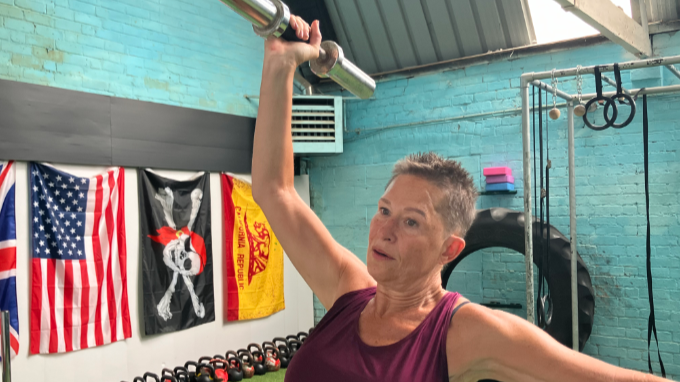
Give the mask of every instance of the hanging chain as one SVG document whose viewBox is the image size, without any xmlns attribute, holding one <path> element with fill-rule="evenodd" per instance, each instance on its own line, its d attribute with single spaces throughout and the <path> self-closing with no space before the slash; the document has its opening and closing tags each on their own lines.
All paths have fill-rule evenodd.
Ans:
<svg viewBox="0 0 680 382">
<path fill-rule="evenodd" d="M 582 66 L 581 65 L 577 65 L 576 70 L 576 80 L 578 96 L 578 99 L 579 105 L 582 101 L 582 89 L 583 81 L 582 77 L 580 73 Z"/>
<path fill-rule="evenodd" d="M 556 69 L 552 69 L 551 80 L 551 86 L 553 90 L 552 94 L 553 104 L 553 108 L 556 108 L 556 95 L 558 84 L 558 80 L 555 76 L 555 73 Z"/>
</svg>

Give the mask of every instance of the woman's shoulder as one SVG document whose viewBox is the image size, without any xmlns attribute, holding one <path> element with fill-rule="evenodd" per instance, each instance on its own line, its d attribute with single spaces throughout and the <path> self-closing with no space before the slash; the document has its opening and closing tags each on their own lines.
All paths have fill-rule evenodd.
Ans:
<svg viewBox="0 0 680 382">
<path fill-rule="evenodd" d="M 344 306 L 354 303 L 361 303 L 365 302 L 369 300 L 375 296 L 377 287 L 376 289 L 375 285 L 370 287 L 364 288 L 350 291 L 345 293 L 336 299 L 336 300 L 330 309 L 338 308 Z"/>
</svg>

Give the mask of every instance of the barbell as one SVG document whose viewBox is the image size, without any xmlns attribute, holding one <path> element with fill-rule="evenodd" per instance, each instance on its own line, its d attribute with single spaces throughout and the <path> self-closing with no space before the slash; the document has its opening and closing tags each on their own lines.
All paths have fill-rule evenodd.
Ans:
<svg viewBox="0 0 680 382">
<path fill-rule="evenodd" d="M 368 99 L 373 95 L 376 85 L 374 80 L 346 58 L 342 49 L 338 44 L 332 41 L 323 41 L 319 50 L 319 58 L 310 62 L 311 71 L 319 77 L 331 79 L 361 99 Z M 271 35 L 289 40 L 295 40 L 295 34 L 291 27 L 290 32 L 286 33 L 290 22 L 290 11 L 286 4 L 278 0 L 220 0 L 254 25 L 253 30 L 260 36 L 265 38 Z"/>
</svg>

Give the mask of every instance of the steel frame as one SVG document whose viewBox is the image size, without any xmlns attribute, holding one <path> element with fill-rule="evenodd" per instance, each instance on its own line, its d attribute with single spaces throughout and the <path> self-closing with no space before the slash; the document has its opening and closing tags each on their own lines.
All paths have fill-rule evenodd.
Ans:
<svg viewBox="0 0 680 382">
<path fill-rule="evenodd" d="M 554 89 L 549 85 L 540 80 L 546 79 L 576 76 L 577 72 L 581 75 L 594 73 L 595 66 L 582 67 L 540 72 L 524 73 L 520 78 L 520 86 L 522 106 L 523 169 L 524 195 L 525 255 L 527 320 L 533 323 L 535 319 L 534 303 L 533 250 L 531 176 L 531 142 L 529 91 L 530 86 L 538 87 L 552 93 Z M 567 101 L 569 193 L 571 261 L 572 329 L 573 349 L 579 351 L 578 320 L 577 265 L 577 256 L 576 207 L 574 143 L 574 126 L 573 109 L 579 97 L 556 89 L 555 95 Z M 620 70 L 627 70 L 663 66 L 669 66 L 680 63 L 680 56 L 661 57 L 618 63 Z M 636 95 L 649 95 L 671 93 L 680 91 L 680 84 L 664 86 L 627 90 L 626 93 Z M 601 73 L 614 71 L 614 63 L 603 65 L 597 65 Z M 581 100 L 586 101 L 597 96 L 593 94 L 582 94 Z M 609 98 L 617 93 L 614 91 L 602 93 Z"/>
</svg>

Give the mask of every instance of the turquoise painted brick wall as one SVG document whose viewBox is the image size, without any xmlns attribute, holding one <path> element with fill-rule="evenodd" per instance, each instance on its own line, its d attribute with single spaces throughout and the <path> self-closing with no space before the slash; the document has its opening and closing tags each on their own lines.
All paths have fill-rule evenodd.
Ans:
<svg viewBox="0 0 680 382">
<path fill-rule="evenodd" d="M 483 183 L 482 168 L 503 165 L 512 168 L 519 193 L 515 196 L 480 196 L 477 208 L 504 207 L 523 210 L 522 149 L 519 86 L 521 73 L 636 59 L 615 44 L 604 44 L 529 56 L 517 56 L 459 69 L 408 77 L 395 75 L 379 82 L 374 99 L 366 101 L 350 100 L 345 101 L 347 117 L 344 152 L 341 156 L 313 158 L 310 167 L 312 206 L 337 240 L 365 262 L 369 222 L 395 161 L 410 153 L 431 150 L 462 161 L 481 189 Z M 583 127 L 582 121 L 577 120 L 575 129 L 578 250 L 588 266 L 596 294 L 595 327 L 584 352 L 610 363 L 639 370 L 646 370 L 646 327 L 649 310 L 645 277 L 645 233 L 641 98 L 638 115 L 629 127 L 598 132 Z M 661 351 L 669 377 L 680 378 L 680 262 L 677 248 L 680 237 L 680 164 L 679 95 L 649 97 L 652 255 L 657 324 Z M 457 290 L 477 302 L 525 303 L 524 256 L 501 248 L 476 253 L 463 262 L 449 281 L 449 289 Z M 551 189 L 551 223 L 563 233 L 569 234 L 566 109 L 562 109 L 562 118 L 550 123 Z M 623 72 L 624 87 L 633 88 L 680 82 L 665 69 Z M 656 35 L 653 42 L 657 55 L 680 54 L 680 35 Z M 560 80 L 559 88 L 575 94 L 576 88 L 574 79 Z M 593 76 L 584 78 L 585 92 L 594 92 Z M 432 119 L 460 117 L 447 123 L 422 123 Z M 317 301 L 315 310 L 318 321 L 325 312 Z"/>
<path fill-rule="evenodd" d="M 263 41 L 252 32 L 251 25 L 218 0 L 0 0 L 0 78 L 108 95 L 254 117 L 258 108 L 242 96 L 259 92 L 263 53 Z"/>
</svg>

